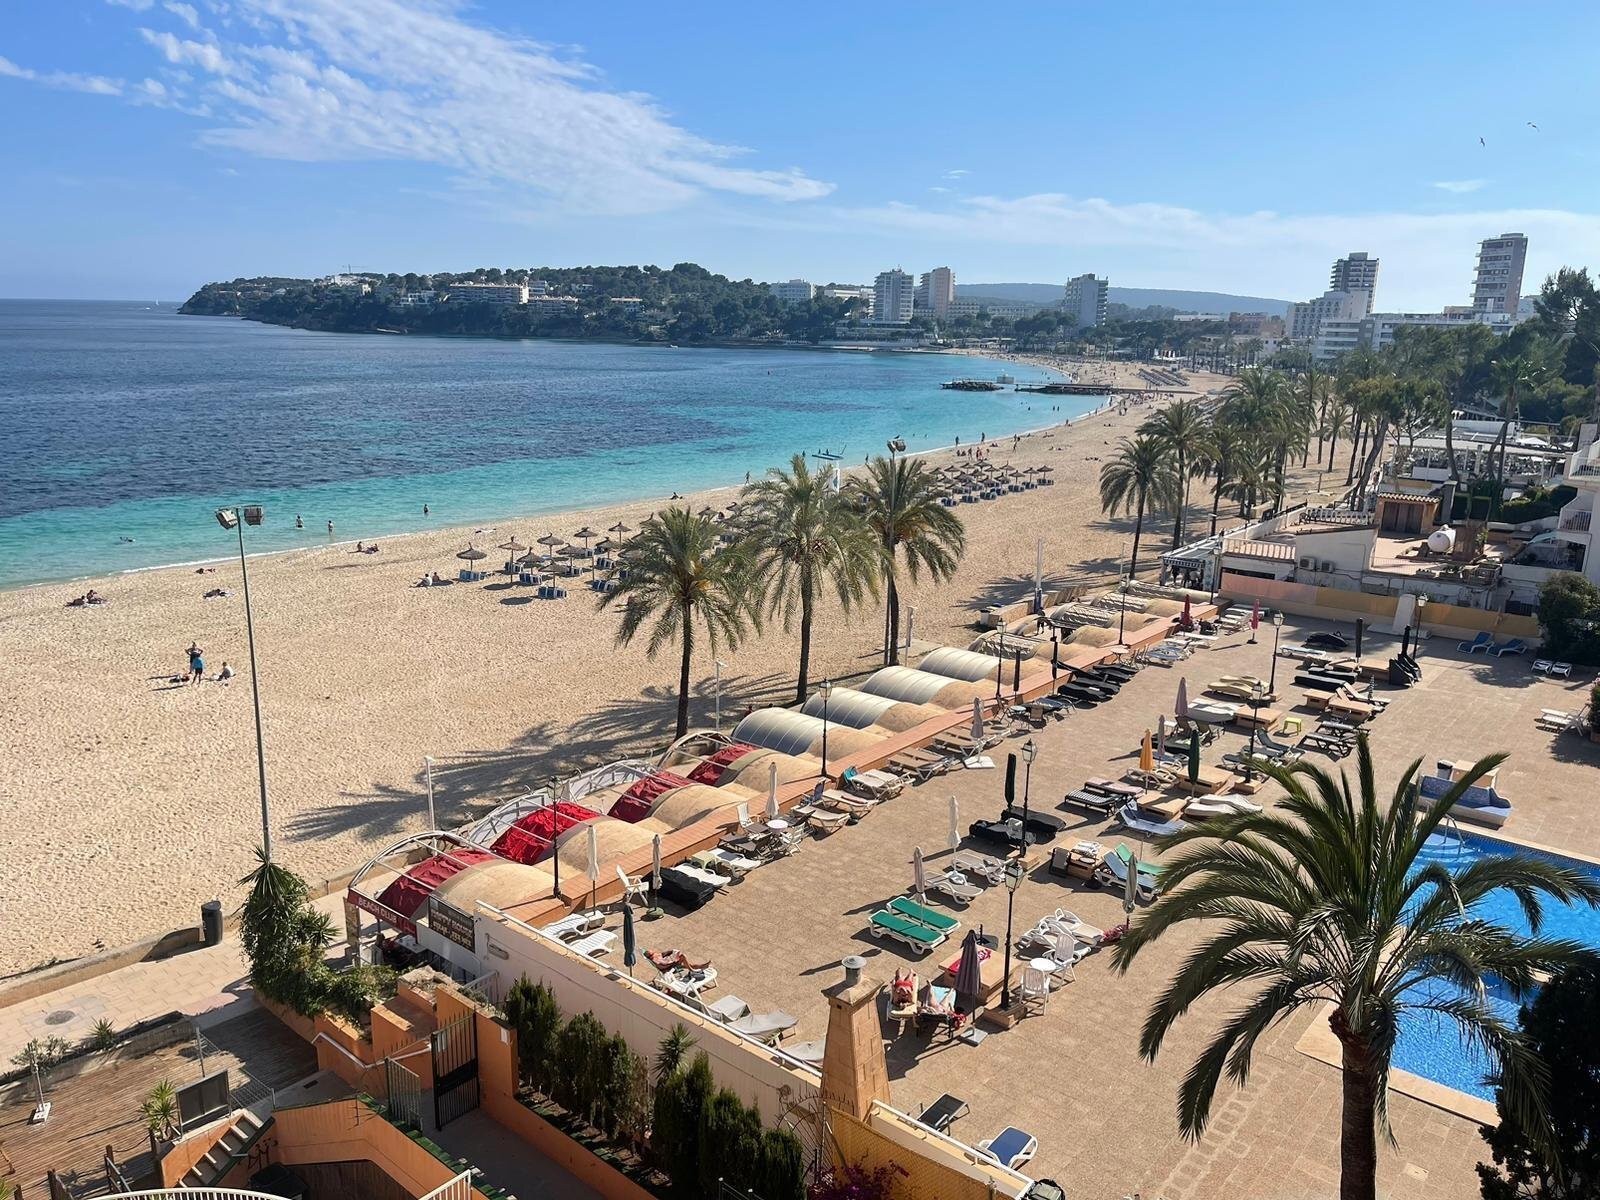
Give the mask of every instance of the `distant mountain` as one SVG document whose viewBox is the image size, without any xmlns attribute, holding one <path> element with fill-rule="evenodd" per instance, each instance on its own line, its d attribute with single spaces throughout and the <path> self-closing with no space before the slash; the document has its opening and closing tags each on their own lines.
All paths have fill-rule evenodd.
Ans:
<svg viewBox="0 0 1600 1200">
<path fill-rule="evenodd" d="M 1183 312 L 1261 312 L 1281 316 L 1286 314 L 1289 302 L 1282 300 L 1204 291 L 1134 288 L 1113 286 L 1108 289 L 1108 302 L 1125 304 L 1135 308 L 1154 306 L 1170 307 Z M 964 298 L 988 298 L 1048 304 L 1057 303 L 1062 297 L 1062 285 L 1030 283 L 979 283 L 959 285 L 957 291 Z"/>
</svg>

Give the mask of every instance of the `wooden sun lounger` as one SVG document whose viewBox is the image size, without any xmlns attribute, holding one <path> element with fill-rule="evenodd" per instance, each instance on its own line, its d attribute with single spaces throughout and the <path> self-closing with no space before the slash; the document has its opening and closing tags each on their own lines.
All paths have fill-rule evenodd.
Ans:
<svg viewBox="0 0 1600 1200">
<path fill-rule="evenodd" d="M 921 749 L 909 749 L 894 755 L 886 765 L 892 770 L 902 774 L 913 775 L 921 782 L 938 775 L 943 774 L 950 770 L 953 764 L 949 757 Z"/>
</svg>

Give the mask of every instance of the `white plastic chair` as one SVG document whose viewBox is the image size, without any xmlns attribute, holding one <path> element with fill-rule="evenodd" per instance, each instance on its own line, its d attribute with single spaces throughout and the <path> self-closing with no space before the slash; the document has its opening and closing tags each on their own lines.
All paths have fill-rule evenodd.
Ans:
<svg viewBox="0 0 1600 1200">
<path fill-rule="evenodd" d="M 625 907 L 630 900 L 637 898 L 642 905 L 648 906 L 649 900 L 649 893 L 647 884 L 644 876 L 630 877 L 623 870 L 619 865 L 614 869 L 624 889 L 620 904 Z"/>
<path fill-rule="evenodd" d="M 1049 977 L 1042 970 L 1029 966 L 1023 969 L 1020 985 L 1020 995 L 1025 1005 L 1043 1008 L 1049 1001 Z"/>
</svg>

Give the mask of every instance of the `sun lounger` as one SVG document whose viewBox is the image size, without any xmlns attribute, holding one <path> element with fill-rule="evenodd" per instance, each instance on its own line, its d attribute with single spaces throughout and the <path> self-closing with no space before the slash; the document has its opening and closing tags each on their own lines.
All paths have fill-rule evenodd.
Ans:
<svg viewBox="0 0 1600 1200">
<path fill-rule="evenodd" d="M 1570 677 L 1573 667 L 1573 663 L 1558 661 L 1553 663 L 1549 671 L 1551 677 L 1557 677 L 1566 678 Z"/>
<path fill-rule="evenodd" d="M 763 865 L 761 860 L 739 854 L 723 847 L 718 847 L 711 850 L 703 851 L 691 856 L 688 861 L 696 868 L 721 875 L 738 878 Z"/>
<path fill-rule="evenodd" d="M 781 1010 L 758 1014 L 752 1012 L 748 1004 L 736 995 L 726 995 L 711 1005 L 699 1000 L 697 1007 L 734 1031 L 763 1042 L 774 1043 L 797 1024 L 797 1019 Z"/>
<path fill-rule="evenodd" d="M 820 803 L 823 808 L 857 817 L 864 815 L 872 809 L 876 802 L 868 797 L 850 795 L 836 789 L 825 789 L 820 798 Z"/>
<path fill-rule="evenodd" d="M 691 879 L 719 890 L 725 889 L 730 880 L 726 875 L 686 863 L 679 863 L 675 869 Z"/>
<path fill-rule="evenodd" d="M 989 820 L 978 820 L 969 825 L 969 835 L 977 840 L 1003 844 L 1010 847 L 1041 844 L 1049 839 L 1036 832 L 1024 830 L 1021 821 Z"/>
<path fill-rule="evenodd" d="M 1062 804 L 1069 804 L 1095 813 L 1110 814 L 1124 802 L 1121 798 L 1081 789 L 1066 793 Z"/>
<path fill-rule="evenodd" d="M 1537 659 L 1532 662 L 1530 669 L 1535 673 L 1544 674 L 1549 672 L 1554 665 L 1553 661 L 1548 659 Z"/>
<path fill-rule="evenodd" d="M 1102 884 L 1110 884 L 1118 888 L 1125 888 L 1129 870 L 1128 863 L 1116 854 L 1105 857 L 1095 874 Z M 1141 861 L 1137 884 L 1137 893 L 1140 899 L 1148 901 L 1159 895 L 1160 889 L 1159 879 L 1144 870 L 1144 865 Z"/>
<path fill-rule="evenodd" d="M 904 896 L 897 896 L 889 901 L 886 908 L 900 915 L 916 921 L 930 928 L 947 934 L 960 927 L 961 923 L 959 919 L 926 906 Z"/>
<path fill-rule="evenodd" d="M 1560 710 L 1542 709 L 1537 724 L 1542 728 L 1557 732 L 1565 731 L 1574 727 L 1577 722 L 1577 716 L 1572 713 Z"/>
<path fill-rule="evenodd" d="M 807 804 L 802 804 L 789 811 L 791 818 L 796 819 L 823 835 L 833 832 L 849 822 L 850 814 L 846 812 L 829 811 Z"/>
<path fill-rule="evenodd" d="M 664 974 L 654 981 L 654 986 L 681 998 L 697 997 L 701 992 L 714 988 L 717 977 L 717 968 L 708 966 L 702 969 L 676 968 Z"/>
<path fill-rule="evenodd" d="M 604 916 L 597 910 L 589 910 L 570 914 L 544 927 L 542 931 L 547 934 L 564 940 L 582 934 L 591 932 L 603 926 Z"/>
<path fill-rule="evenodd" d="M 1300 746 L 1326 754 L 1335 759 L 1342 759 L 1350 753 L 1354 745 L 1353 740 L 1319 732 L 1311 732 L 1301 738 Z"/>
<path fill-rule="evenodd" d="M 854 768 L 847 768 L 840 778 L 844 786 L 880 802 L 896 796 L 903 790 L 904 780 L 899 776 L 880 770 L 858 771 Z"/>
<path fill-rule="evenodd" d="M 1066 827 L 1066 821 L 1051 814 L 1034 809 L 1030 809 L 1027 814 L 1026 825 L 1030 833 L 1037 833 L 1047 835 L 1046 840 L 1060 834 Z M 1023 820 L 1023 809 L 1019 806 L 1009 806 L 1002 811 L 1001 820 Z"/>
<path fill-rule="evenodd" d="M 892 770 L 903 775 L 914 776 L 921 782 L 951 770 L 952 760 L 946 756 L 921 749 L 910 749 L 901 752 L 892 757 L 886 765 Z"/>
<path fill-rule="evenodd" d="M 1004 863 L 999 859 L 969 851 L 958 851 L 951 861 L 951 869 L 968 875 L 985 879 L 991 884 L 998 884 L 1004 881 Z"/>
<path fill-rule="evenodd" d="M 1508 642 L 1491 647 L 1493 654 L 1497 657 L 1508 655 L 1522 655 L 1527 648 L 1525 640 L 1515 637 Z"/>
<path fill-rule="evenodd" d="M 927 891 L 944 895 L 956 904 L 964 906 L 982 894 L 982 889 L 968 880 L 965 875 L 958 872 L 940 872 L 925 876 L 925 886 Z"/>
<path fill-rule="evenodd" d="M 968 1102 L 947 1093 L 940 1096 L 917 1115 L 917 1120 L 940 1133 L 946 1132 L 955 1121 L 969 1112 Z"/>
<path fill-rule="evenodd" d="M 1481 651 L 1487 651 L 1492 643 L 1492 636 L 1486 632 L 1480 632 L 1470 641 L 1458 642 L 1458 650 L 1469 654 Z"/>
<path fill-rule="evenodd" d="M 1038 1142 L 1036 1137 L 1016 1127 L 1008 1127 L 993 1137 L 979 1142 L 976 1148 L 979 1152 L 1010 1169 L 1016 1170 L 1029 1163 L 1038 1151 Z"/>
<path fill-rule="evenodd" d="M 1055 913 L 1044 916 L 1018 939 L 1018 947 L 1053 947 L 1062 934 L 1070 936 L 1083 947 L 1082 953 L 1077 953 L 1073 961 L 1078 961 L 1104 940 L 1104 930 L 1087 924 L 1068 910 L 1058 909 Z"/>
<path fill-rule="evenodd" d="M 1116 819 L 1123 827 L 1148 837 L 1159 837 L 1179 832 L 1186 827 L 1181 820 L 1175 820 L 1162 822 L 1152 821 L 1143 816 L 1136 802 L 1130 802 L 1117 811 Z"/>
<path fill-rule="evenodd" d="M 948 935 L 933 929 L 893 911 L 879 911 L 873 913 L 870 919 L 869 931 L 876 937 L 899 941 L 919 953 L 926 953 L 942 944 Z"/>
</svg>

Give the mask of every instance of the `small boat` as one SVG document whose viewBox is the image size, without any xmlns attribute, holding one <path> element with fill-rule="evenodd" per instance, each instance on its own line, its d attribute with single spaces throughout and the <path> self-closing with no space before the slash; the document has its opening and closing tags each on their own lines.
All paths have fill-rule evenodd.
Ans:
<svg viewBox="0 0 1600 1200">
<path fill-rule="evenodd" d="M 995 381 L 974 379 L 956 379 L 941 384 L 941 389 L 974 392 L 989 392 L 1001 390 L 1001 384 Z"/>
</svg>

